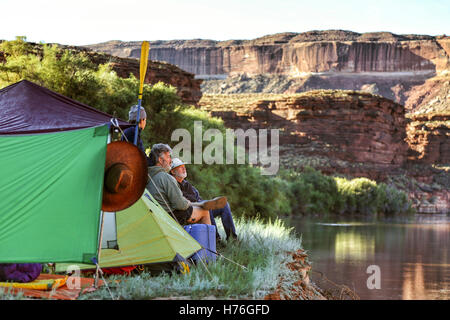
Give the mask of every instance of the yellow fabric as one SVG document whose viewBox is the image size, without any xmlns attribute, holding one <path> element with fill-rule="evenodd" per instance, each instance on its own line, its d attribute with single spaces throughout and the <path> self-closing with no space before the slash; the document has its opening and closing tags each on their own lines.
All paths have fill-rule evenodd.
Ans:
<svg viewBox="0 0 450 320">
<path fill-rule="evenodd" d="M 159 205 L 149 192 L 146 189 L 140 200 L 139 200 L 129 208 L 116 213 L 117 233 L 117 239 L 120 250 L 110 249 L 102 249 L 99 257 L 100 267 L 104 268 L 125 266 L 142 265 L 156 263 L 174 262 L 177 254 L 185 259 L 202 249 L 199 243 Z M 56 272 L 65 272 L 70 264 L 56 264 Z M 82 269 L 92 269 L 96 266 L 84 264 L 72 263 L 77 265 Z"/>
<path fill-rule="evenodd" d="M 7 282 L 0 282 L 0 287 L 9 287 L 26 289 L 43 290 L 50 290 L 56 288 L 62 287 L 66 283 L 68 276 L 64 277 L 66 278 L 56 279 L 51 279 L 35 280 L 31 282 L 27 283 Z"/>
<path fill-rule="evenodd" d="M 181 269 L 181 273 L 183 274 L 190 273 L 190 270 L 189 265 L 183 262 L 180 263 L 180 264 L 183 269 L 182 271 Z"/>
</svg>

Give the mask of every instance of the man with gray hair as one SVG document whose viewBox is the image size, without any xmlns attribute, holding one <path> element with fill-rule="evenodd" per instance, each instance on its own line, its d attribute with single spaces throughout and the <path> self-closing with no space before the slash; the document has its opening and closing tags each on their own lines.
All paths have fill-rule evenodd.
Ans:
<svg viewBox="0 0 450 320">
<path fill-rule="evenodd" d="M 171 155 L 172 149 L 166 144 L 159 143 L 152 146 L 149 158 L 151 165 L 148 170 L 150 179 L 147 185 L 147 190 L 151 193 L 154 198 L 169 214 L 173 214 L 178 222 L 182 225 L 197 223 L 211 224 L 210 215 L 208 210 L 209 206 L 214 208 L 215 202 L 211 202 L 207 203 L 206 208 L 201 207 L 194 204 L 184 197 L 182 192 L 178 185 L 178 183 L 174 177 L 168 173 L 170 171 L 172 163 Z"/>
<path fill-rule="evenodd" d="M 146 125 L 146 121 L 147 117 L 145 109 L 141 106 L 140 111 L 138 129 L 137 147 L 145 153 L 144 145 L 141 136 L 141 132 L 145 129 Z M 125 140 L 131 143 L 134 143 L 135 133 L 135 127 L 133 126 L 124 130 L 124 136 L 122 136 L 122 141 Z M 129 123 L 136 125 L 137 117 L 138 105 L 135 105 L 130 108 L 129 115 Z"/>
</svg>

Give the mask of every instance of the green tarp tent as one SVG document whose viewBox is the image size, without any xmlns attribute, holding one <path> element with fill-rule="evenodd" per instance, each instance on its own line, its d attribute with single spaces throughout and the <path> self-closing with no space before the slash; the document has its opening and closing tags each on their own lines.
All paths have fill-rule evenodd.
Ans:
<svg viewBox="0 0 450 320">
<path fill-rule="evenodd" d="M 86 105 L 26 80 L 24 80 L 0 89 L 0 263 L 57 262 L 66 262 L 70 261 L 89 262 L 91 258 L 97 256 L 99 220 L 101 206 L 106 149 L 111 116 Z M 131 125 L 119 119 L 118 124 L 124 128 Z"/>
<path fill-rule="evenodd" d="M 40 262 L 57 262 L 74 261 L 87 262 L 97 255 L 99 219 L 101 204 L 108 129 L 107 125 L 99 127 L 62 132 L 31 135 L 0 135 L 0 263 Z"/>
<path fill-rule="evenodd" d="M 144 194 L 134 205 L 127 209 L 116 213 L 117 235 L 118 250 L 112 249 L 102 249 L 99 259 L 99 264 L 101 268 L 138 265 L 161 264 L 181 261 L 188 258 L 201 249 L 200 244 L 194 239 L 158 204 L 146 189 Z M 57 264 L 56 272 L 65 272 L 70 264 Z M 81 269 L 92 269 L 94 265 L 78 264 Z"/>
<path fill-rule="evenodd" d="M 28 81 L 24 80 L 0 90 L 0 263 L 56 262 L 59 267 L 66 263 L 80 263 L 92 268 L 91 259 L 98 256 L 99 228 L 107 141 L 111 116 Z M 102 267 L 144 264 L 158 264 L 188 257 L 201 249 L 200 245 L 152 199 L 147 191 L 138 202 L 129 209 L 116 213 L 118 250 L 110 249 L 102 250 L 99 260 Z M 131 125 L 119 119 L 119 125 L 124 128 Z"/>
</svg>

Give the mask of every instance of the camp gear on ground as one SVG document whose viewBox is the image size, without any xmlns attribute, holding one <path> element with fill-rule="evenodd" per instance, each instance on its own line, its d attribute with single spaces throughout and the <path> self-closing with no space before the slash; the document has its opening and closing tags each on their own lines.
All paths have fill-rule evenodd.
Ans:
<svg viewBox="0 0 450 320">
<path fill-rule="evenodd" d="M 40 274 L 42 270 L 42 265 L 39 263 L 29 263 L 17 264 L 11 263 L 13 264 L 0 264 L 0 281 L 10 281 L 20 283 L 27 283 L 32 281 L 36 279 Z"/>
<path fill-rule="evenodd" d="M 227 198 L 223 196 L 220 196 L 210 200 L 203 200 L 199 202 L 192 203 L 193 206 L 197 206 L 201 207 L 206 210 L 211 210 L 220 209 L 225 207 L 227 203 Z"/>
<path fill-rule="evenodd" d="M 125 210 L 116 213 L 118 244 L 120 250 L 106 249 L 102 249 L 99 259 L 99 263 L 102 268 L 131 266 L 142 265 L 158 268 L 164 265 L 175 267 L 179 262 L 184 261 L 190 257 L 202 247 L 161 207 L 147 190 L 145 190 L 143 196 L 132 206 Z M 56 272 L 65 272 L 69 264 L 56 264 Z M 87 270 L 96 268 L 91 264 L 76 264 L 82 269 Z"/>
<path fill-rule="evenodd" d="M 101 207 L 108 128 L 107 124 L 102 126 L 77 130 L 28 135 L 0 135 L 0 176 L 2 180 L 0 187 L 0 263 L 56 262 L 88 262 L 93 257 L 97 257 L 98 243 L 99 215 Z"/>
<path fill-rule="evenodd" d="M 215 261 L 217 256 L 211 252 L 216 252 L 216 227 L 211 225 L 205 224 L 191 224 L 183 227 L 204 249 L 197 252 L 192 258 L 195 261 L 202 259 L 208 262 Z"/>
<path fill-rule="evenodd" d="M 145 154 L 134 145 L 130 143 L 122 141 L 115 141 L 107 145 L 105 168 L 105 185 L 103 193 L 103 197 L 102 210 L 110 212 L 123 210 L 127 208 L 137 201 L 142 195 L 147 182 L 147 163 L 145 158 Z"/>
<path fill-rule="evenodd" d="M 37 279 L 27 283 L 13 282 L 0 282 L 0 287 L 13 288 L 17 288 L 37 290 L 50 290 L 59 288 L 65 285 L 68 276 L 63 277 L 65 278 L 55 279 L 40 279 L 42 280 Z"/>
<path fill-rule="evenodd" d="M 163 167 L 157 166 L 153 166 L 148 168 L 148 172 L 151 179 L 147 184 L 147 189 L 154 198 L 163 208 L 167 212 L 173 212 L 176 210 L 185 210 L 191 205 L 190 201 L 185 198 L 182 193 L 175 178 L 166 172 Z"/>
<path fill-rule="evenodd" d="M 49 299 L 66 300 L 76 300 L 81 292 L 92 291 L 92 285 L 95 279 L 91 278 L 77 277 L 75 281 L 65 275 L 45 274 L 41 274 L 34 282 L 23 284 L 28 286 L 24 288 L 18 288 L 14 286 L 10 287 L 0 287 L 0 292 L 5 292 L 16 295 L 21 294 L 26 297 Z M 52 290 L 43 290 L 42 285 L 49 284 L 53 283 Z M 35 289 L 33 285 L 39 285 L 39 289 Z M 103 281 L 100 280 L 99 285 L 103 285 Z M 78 285 L 77 285 L 73 282 L 78 282 Z"/>
<path fill-rule="evenodd" d="M 0 90 L 0 135 L 7 134 L 26 134 L 52 132 L 56 132 L 100 126 L 105 124 L 109 124 L 112 116 L 97 110 L 91 107 L 26 80 L 23 80 Z M 119 119 L 118 123 L 123 129 L 133 125 Z"/>
<path fill-rule="evenodd" d="M 137 266 L 132 266 L 130 267 L 124 267 L 108 268 L 104 268 L 102 269 L 103 273 L 109 275 L 113 274 L 120 275 L 130 275 L 133 270 L 137 268 Z"/>
</svg>

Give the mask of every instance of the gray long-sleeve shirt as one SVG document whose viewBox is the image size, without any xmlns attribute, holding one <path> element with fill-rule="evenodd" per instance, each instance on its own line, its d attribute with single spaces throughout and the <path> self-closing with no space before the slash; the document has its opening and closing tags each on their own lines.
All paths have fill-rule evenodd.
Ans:
<svg viewBox="0 0 450 320">
<path fill-rule="evenodd" d="M 182 192 L 175 178 L 166 172 L 162 167 L 158 166 L 153 166 L 148 168 L 148 171 L 151 178 L 147 185 L 147 190 L 151 193 L 154 198 L 169 214 L 171 209 L 172 211 L 176 210 L 186 210 L 192 203 L 184 197 Z M 170 209 L 169 211 L 168 205 Z"/>
</svg>

